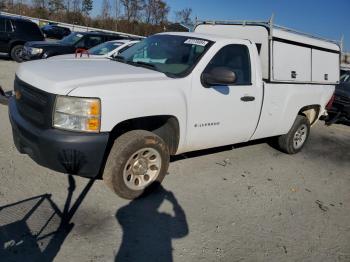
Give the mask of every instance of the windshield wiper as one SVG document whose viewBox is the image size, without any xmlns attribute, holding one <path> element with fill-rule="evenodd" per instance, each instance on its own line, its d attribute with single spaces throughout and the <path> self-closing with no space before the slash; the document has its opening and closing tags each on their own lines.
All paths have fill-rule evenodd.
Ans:
<svg viewBox="0 0 350 262">
<path fill-rule="evenodd" d="M 119 55 L 110 57 L 108 58 L 114 61 L 125 62 L 125 58 L 122 56 Z"/>
<path fill-rule="evenodd" d="M 132 63 L 136 63 L 138 65 L 148 67 L 154 69 L 157 67 L 153 64 L 148 63 L 146 62 L 139 61 L 135 62 Z"/>
<path fill-rule="evenodd" d="M 178 77 L 174 74 L 169 73 L 167 72 L 163 72 L 158 69 L 154 64 L 152 64 L 145 62 L 139 61 L 135 62 L 128 60 L 125 59 L 125 57 L 118 55 L 117 56 L 109 57 L 110 60 L 116 61 L 129 64 L 136 66 L 140 66 L 153 70 L 163 73 L 167 76 L 171 78 L 176 78 Z"/>
<path fill-rule="evenodd" d="M 136 62 L 128 60 L 124 60 L 125 63 L 139 67 L 143 67 L 149 69 L 157 71 L 159 71 L 159 69 L 153 64 L 141 61 L 136 61 Z"/>
<path fill-rule="evenodd" d="M 150 63 L 140 61 L 134 62 L 135 61 L 126 60 L 125 57 L 118 55 L 117 56 L 111 57 L 108 58 L 111 59 L 111 60 L 120 62 L 129 64 L 131 65 L 144 67 L 152 70 L 159 71 L 155 65 Z"/>
</svg>

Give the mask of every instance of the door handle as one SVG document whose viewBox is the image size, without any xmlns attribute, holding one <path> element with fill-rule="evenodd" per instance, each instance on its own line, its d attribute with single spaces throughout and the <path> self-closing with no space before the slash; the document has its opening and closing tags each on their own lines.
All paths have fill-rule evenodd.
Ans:
<svg viewBox="0 0 350 262">
<path fill-rule="evenodd" d="M 241 96 L 241 101 L 246 102 L 254 101 L 255 99 L 255 97 L 251 96 L 243 96 L 242 98 Z"/>
</svg>

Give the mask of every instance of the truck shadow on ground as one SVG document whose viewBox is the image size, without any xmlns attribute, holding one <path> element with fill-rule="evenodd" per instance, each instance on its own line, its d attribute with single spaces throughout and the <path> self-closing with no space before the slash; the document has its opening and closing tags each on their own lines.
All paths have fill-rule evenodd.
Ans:
<svg viewBox="0 0 350 262">
<path fill-rule="evenodd" d="M 0 207 L 0 261 L 7 261 L 15 262 L 24 261 L 52 261 L 59 251 L 61 246 L 75 225 L 70 221 L 74 215 L 92 186 L 95 180 L 90 180 L 80 194 L 76 200 L 72 204 L 72 197 L 76 187 L 73 176 L 68 176 L 68 192 L 63 211 L 60 210 L 51 198 L 51 194 L 46 194 L 37 196 L 8 205 Z"/>
<path fill-rule="evenodd" d="M 122 241 L 115 259 L 116 262 L 132 261 L 136 262 L 140 261 L 165 262 L 173 261 L 172 252 L 172 239 L 183 238 L 189 233 L 188 225 L 185 213 L 172 192 L 164 189 L 161 185 L 157 185 L 157 190 L 151 194 L 141 198 L 132 201 L 127 205 L 119 209 L 116 214 L 116 218 L 121 226 L 123 231 Z M 158 209 L 164 201 L 169 201 L 173 209 L 173 215 L 161 212 Z"/>
<path fill-rule="evenodd" d="M 68 191 L 63 210 L 60 210 L 50 194 L 45 194 L 26 199 L 15 203 L 0 207 L 0 261 L 9 261 L 13 262 L 34 261 L 46 262 L 53 261 L 61 247 L 73 228 L 72 218 L 79 208 L 81 204 L 96 180 L 90 180 L 80 193 L 76 200 L 72 201 L 73 194 L 76 188 L 74 176 L 68 176 Z M 172 239 L 185 237 L 189 231 L 185 213 L 172 192 L 166 190 L 158 183 L 154 192 L 146 192 L 145 196 L 134 200 L 116 211 L 116 218 L 123 230 L 122 242 L 114 261 L 145 261 L 145 257 L 149 261 L 172 261 Z M 169 201 L 173 209 L 173 215 L 161 212 L 158 210 L 164 201 Z"/>
</svg>

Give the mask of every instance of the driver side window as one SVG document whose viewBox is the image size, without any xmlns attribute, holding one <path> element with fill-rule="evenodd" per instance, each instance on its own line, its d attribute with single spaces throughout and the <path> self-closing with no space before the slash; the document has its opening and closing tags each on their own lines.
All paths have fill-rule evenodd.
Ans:
<svg viewBox="0 0 350 262">
<path fill-rule="evenodd" d="M 229 45 L 224 47 L 220 50 L 218 52 L 212 59 L 206 67 L 205 72 L 211 71 L 213 68 L 220 67 L 225 67 L 234 72 L 236 76 L 236 80 L 235 85 L 251 85 L 251 70 L 249 52 L 247 46 L 243 45 Z"/>
<path fill-rule="evenodd" d="M 102 37 L 98 36 L 86 36 L 78 43 L 76 47 L 78 48 L 82 48 L 89 49 L 101 43 L 102 43 Z"/>
</svg>

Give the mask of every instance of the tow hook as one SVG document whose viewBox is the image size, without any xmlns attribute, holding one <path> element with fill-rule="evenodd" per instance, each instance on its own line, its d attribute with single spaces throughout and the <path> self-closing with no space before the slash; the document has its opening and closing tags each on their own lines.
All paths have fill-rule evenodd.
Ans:
<svg viewBox="0 0 350 262">
<path fill-rule="evenodd" d="M 0 104 L 7 106 L 8 104 L 9 98 L 13 95 L 12 91 L 9 91 L 5 92 L 0 85 Z"/>
</svg>

